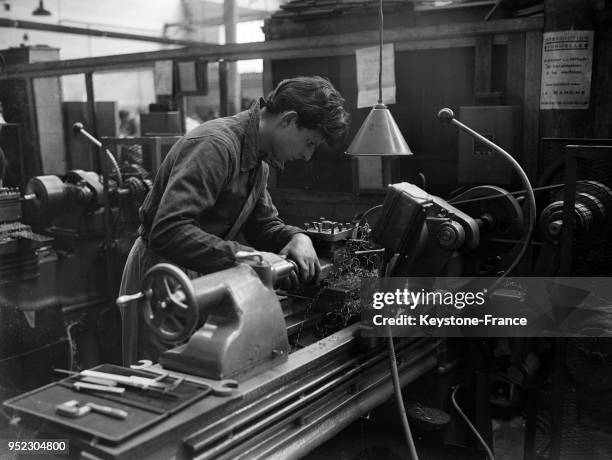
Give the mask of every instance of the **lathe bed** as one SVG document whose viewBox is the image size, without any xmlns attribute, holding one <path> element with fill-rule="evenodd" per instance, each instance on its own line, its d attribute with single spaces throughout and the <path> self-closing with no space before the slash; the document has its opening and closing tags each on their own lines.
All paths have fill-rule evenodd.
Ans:
<svg viewBox="0 0 612 460">
<path fill-rule="evenodd" d="M 386 347 L 379 345 L 364 347 L 364 343 L 358 337 L 359 325 L 355 324 L 290 354 L 286 362 L 244 381 L 228 396 L 209 395 L 152 427 L 119 444 L 113 444 L 48 423 L 40 427 L 41 431 L 58 438 L 70 438 L 72 452 L 77 449 L 96 457 L 120 459 L 133 458 L 184 458 L 215 459 L 298 458 L 332 437 L 352 422 L 382 403 L 392 395 L 392 384 L 389 378 Z M 405 385 L 436 367 L 440 341 L 427 339 L 397 341 L 397 357 L 401 383 Z M 192 380 L 208 384 L 212 381 L 192 376 L 185 376 Z M 142 370 L 161 370 L 159 364 Z M 173 371 L 172 376 L 185 375 Z"/>
</svg>

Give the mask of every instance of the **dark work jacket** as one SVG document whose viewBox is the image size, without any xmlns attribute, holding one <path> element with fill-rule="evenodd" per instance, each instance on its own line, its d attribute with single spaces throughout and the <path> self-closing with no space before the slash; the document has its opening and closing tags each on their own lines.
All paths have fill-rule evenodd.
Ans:
<svg viewBox="0 0 612 460">
<path fill-rule="evenodd" d="M 173 146 L 158 171 L 153 187 L 140 210 L 142 226 L 141 237 L 137 239 L 129 254 L 123 273 L 119 295 L 132 294 L 141 290 L 144 275 L 154 264 L 167 261 L 186 269 L 190 278 L 233 266 L 235 252 L 250 248 L 224 238 L 237 219 L 249 194 L 261 161 L 258 145 L 259 104 L 237 115 L 207 122 L 187 134 Z M 255 248 L 277 253 L 301 229 L 284 225 L 265 187 L 242 229 L 243 235 Z M 121 307 L 123 362 L 126 366 L 140 359 L 157 360 L 164 351 L 177 345 L 157 338 L 144 324 L 144 317 L 135 301 Z"/>
<path fill-rule="evenodd" d="M 139 211 L 148 248 L 160 256 L 179 266 L 204 274 L 226 268 L 234 264 L 234 255 L 237 251 L 252 249 L 236 242 L 223 239 L 236 220 L 250 192 L 257 168 L 264 156 L 259 152 L 258 135 L 260 112 L 259 103 L 254 103 L 250 109 L 234 116 L 208 121 L 188 133 L 174 145 L 160 167 L 151 190 Z M 265 188 L 241 230 L 247 241 L 257 249 L 276 253 L 297 233 L 303 231 L 296 227 L 286 226 L 279 216 L 268 192 Z"/>
</svg>

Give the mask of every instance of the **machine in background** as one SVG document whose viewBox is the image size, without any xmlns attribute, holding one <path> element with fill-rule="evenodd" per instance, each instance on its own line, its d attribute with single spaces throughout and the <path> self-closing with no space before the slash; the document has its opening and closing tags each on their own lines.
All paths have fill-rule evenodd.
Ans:
<svg viewBox="0 0 612 460">
<path fill-rule="evenodd" d="M 527 383 L 528 390 L 521 395 L 527 408 L 526 419 L 525 457 L 529 460 L 542 456 L 550 458 L 608 458 L 610 453 L 602 446 L 609 446 L 611 429 L 609 414 L 612 410 L 612 386 L 608 376 L 612 375 L 610 356 L 610 335 L 612 324 L 607 314 L 596 320 L 581 325 L 590 330 L 593 337 L 579 337 L 561 338 L 547 342 L 542 340 L 526 341 L 522 346 L 537 354 L 545 372 L 539 372 L 540 379 L 531 379 L 536 385 Z M 538 187 L 552 187 L 541 191 L 543 204 L 539 219 L 541 245 L 534 266 L 534 272 L 538 277 L 548 273 L 554 276 L 591 277 L 611 276 L 612 258 L 612 209 L 610 200 L 612 187 L 612 148 L 609 141 L 586 139 L 544 139 L 545 158 L 551 159 L 542 173 Z M 561 316 L 568 315 L 568 309 L 560 309 Z"/>
<path fill-rule="evenodd" d="M 33 278 L 39 275 L 39 270 L 36 250 L 52 241 L 52 237 L 48 237 L 33 232 L 31 226 L 22 222 L 21 194 L 18 188 L 0 188 L 0 256 L 0 278 L 5 282 L 17 282 Z"/>
<path fill-rule="evenodd" d="M 113 301 L 127 254 L 137 234 L 139 207 L 151 187 L 151 173 L 141 165 L 158 166 L 175 137 L 170 140 L 154 138 L 144 140 L 141 147 L 135 148 L 132 139 L 121 140 L 109 139 L 104 140 L 119 153 L 120 166 L 109 174 L 106 188 L 102 177 L 94 171 L 72 170 L 61 176 L 47 175 L 30 178 L 23 190 L 3 188 L 0 193 L 2 225 L 0 288 L 0 314 L 2 318 L 2 358 L 0 387 L 3 396 L 7 397 L 53 380 L 53 368 L 90 367 L 101 362 L 120 362 L 120 321 Z"/>
</svg>

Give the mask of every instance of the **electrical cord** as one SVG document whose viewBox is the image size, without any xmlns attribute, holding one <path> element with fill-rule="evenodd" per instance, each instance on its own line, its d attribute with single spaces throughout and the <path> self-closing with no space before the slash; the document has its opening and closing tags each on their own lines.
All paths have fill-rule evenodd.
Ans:
<svg viewBox="0 0 612 460">
<path fill-rule="evenodd" d="M 456 400 L 456 394 L 460 387 L 458 384 L 454 389 L 451 395 L 451 400 L 454 407 L 461 417 L 465 422 L 476 437 L 485 450 L 489 460 L 495 460 L 495 458 L 492 451 L 486 442 L 478 431 L 474 426 L 469 419 L 461 409 L 458 404 Z"/>
<path fill-rule="evenodd" d="M 9 416 L 4 410 L 0 408 L 0 415 L 7 419 L 7 420 L 10 424 L 12 419 L 13 421 L 13 417 Z"/>
<path fill-rule="evenodd" d="M 390 369 L 394 390 L 394 394 L 396 399 L 403 430 L 412 460 L 419 460 L 418 454 L 416 450 L 403 400 L 399 378 L 399 373 L 396 358 L 392 332 L 389 326 L 387 327 L 388 337 L 388 348 Z M 380 274 L 386 277 L 389 273 L 389 267 L 387 263 L 383 263 L 380 268 Z"/>
<path fill-rule="evenodd" d="M 75 366 L 77 349 L 76 344 L 72 336 L 72 328 L 79 324 L 75 321 L 71 321 L 66 328 L 66 333 L 68 341 L 69 347 L 69 365 L 68 369 L 74 370 Z"/>
<path fill-rule="evenodd" d="M 382 82 L 382 78 L 383 56 L 383 1 L 381 0 L 379 2 L 379 75 L 378 73 L 379 98 L 378 103 L 383 105 Z"/>
<path fill-rule="evenodd" d="M 404 433 L 409 449 L 412 460 L 418 460 L 418 456 L 412 435 L 407 415 L 402 396 L 401 388 L 400 384 L 395 352 L 391 331 L 389 330 L 388 344 L 389 356 L 389 361 L 396 400 Z"/>
<path fill-rule="evenodd" d="M 377 205 L 370 208 L 363 213 L 360 217 L 356 225 L 355 226 L 351 236 L 352 240 L 357 238 L 357 232 L 359 228 L 363 225 L 363 223 L 368 215 L 369 215 L 373 212 L 383 207 L 382 203 L 381 205 Z"/>
</svg>

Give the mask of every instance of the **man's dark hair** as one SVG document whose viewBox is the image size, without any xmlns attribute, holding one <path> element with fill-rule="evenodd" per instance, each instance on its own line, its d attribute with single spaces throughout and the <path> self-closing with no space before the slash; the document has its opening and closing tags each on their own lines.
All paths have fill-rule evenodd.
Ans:
<svg viewBox="0 0 612 460">
<path fill-rule="evenodd" d="M 345 101 L 340 94 L 327 79 L 318 76 L 306 77 L 302 76 L 281 81 L 275 89 L 270 92 L 265 102 L 265 106 L 268 111 L 276 114 L 291 110 L 297 112 L 298 116 L 297 122 L 298 126 L 314 130 L 320 133 L 329 145 L 338 144 L 344 140 L 348 131 L 350 116 L 343 106 Z"/>
</svg>

